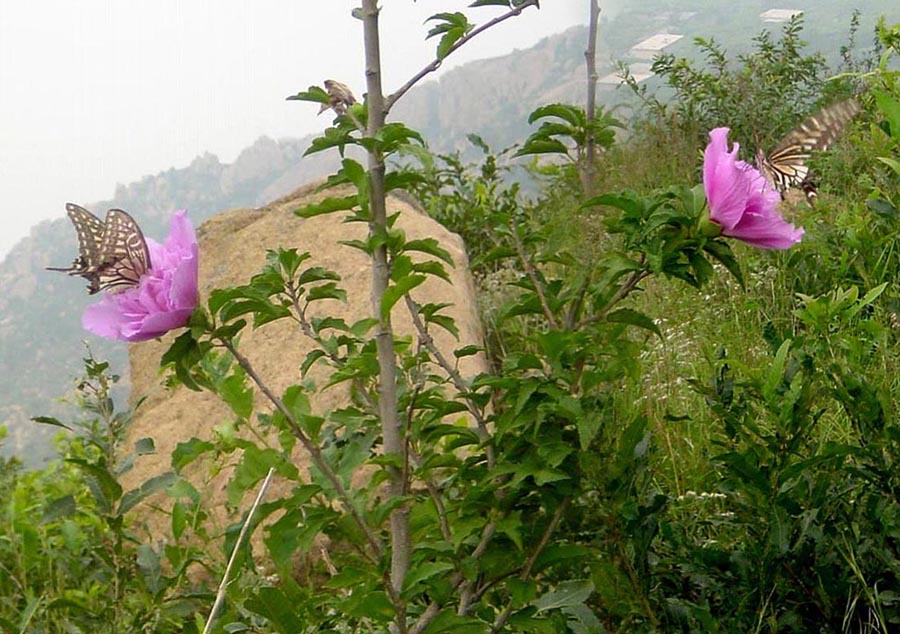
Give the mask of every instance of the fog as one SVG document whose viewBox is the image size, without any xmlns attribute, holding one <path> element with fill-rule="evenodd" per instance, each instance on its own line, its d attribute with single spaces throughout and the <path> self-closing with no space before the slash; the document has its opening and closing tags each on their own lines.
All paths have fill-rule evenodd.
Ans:
<svg viewBox="0 0 900 634">
<path fill-rule="evenodd" d="M 208 151 L 227 163 L 261 135 L 299 137 L 328 125 L 314 105 L 285 101 L 286 96 L 331 77 L 347 83 L 359 94 L 364 92 L 361 23 L 351 17 L 352 0 L 267 0 L 263 2 L 228 0 L 134 0 L 126 3 L 109 0 L 53 0 L 37 3 L 0 1 L 0 195 L 3 229 L 0 233 L 0 258 L 40 220 L 64 216 L 65 201 L 85 203 L 111 197 L 117 183 L 127 184 L 149 174 L 189 164 L 194 157 Z M 384 0 L 381 21 L 386 91 L 399 85 L 431 59 L 436 41 L 424 41 L 426 16 L 441 11 L 463 11 L 470 1 L 440 0 Z M 587 3 L 574 0 L 543 0 L 541 11 L 530 10 L 486 33 L 446 61 L 443 71 L 469 60 L 494 56 L 530 46 L 543 37 L 587 21 Z M 496 7 L 468 11 L 480 23 L 500 12 Z"/>
</svg>

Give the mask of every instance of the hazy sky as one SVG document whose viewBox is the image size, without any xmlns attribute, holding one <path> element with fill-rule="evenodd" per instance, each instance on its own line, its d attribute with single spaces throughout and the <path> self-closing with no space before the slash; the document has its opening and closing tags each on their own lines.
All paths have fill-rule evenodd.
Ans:
<svg viewBox="0 0 900 634">
<path fill-rule="evenodd" d="M 361 22 L 349 17 L 358 0 L 44 0 L 40 2 L 0 0 L 0 258 L 40 220 L 63 216 L 66 200 L 87 203 L 111 197 L 117 183 L 127 184 L 149 174 L 189 164 L 194 157 L 209 150 L 226 163 L 261 135 L 299 137 L 328 125 L 330 119 L 316 117 L 316 105 L 285 101 L 286 96 L 331 77 L 349 84 L 358 95 L 364 92 Z M 436 41 L 424 42 L 425 20 L 432 13 L 463 10 L 472 0 L 382 0 L 382 54 L 386 92 L 398 86 L 430 59 Z M 469 60 L 500 55 L 587 20 L 587 0 L 543 0 L 540 12 L 532 9 L 484 34 L 445 62 L 444 70 Z M 495 7 L 470 11 L 470 18 L 481 23 L 499 12 Z"/>
</svg>

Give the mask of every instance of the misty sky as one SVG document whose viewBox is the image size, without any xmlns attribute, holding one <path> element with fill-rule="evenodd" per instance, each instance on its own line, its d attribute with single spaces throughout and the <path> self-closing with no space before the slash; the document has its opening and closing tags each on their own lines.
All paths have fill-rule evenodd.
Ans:
<svg viewBox="0 0 900 634">
<path fill-rule="evenodd" d="M 209 150 L 226 163 L 261 135 L 299 137 L 327 126 L 330 118 L 316 118 L 316 105 L 284 101 L 286 96 L 331 77 L 349 84 L 358 95 L 364 92 L 361 23 L 349 16 L 359 0 L 48 0 L 33 2 L 0 2 L 0 258 L 40 220 L 64 216 L 65 201 L 88 203 L 112 197 L 116 183 L 128 184 L 148 174 L 189 164 L 194 157 Z M 434 41 L 424 42 L 424 19 L 435 12 L 464 10 L 471 0 L 383 0 L 381 17 L 385 90 L 390 92 L 431 59 Z M 541 11 L 530 10 L 480 37 L 446 61 L 443 71 L 465 61 L 504 54 L 587 20 L 587 0 L 542 0 Z M 495 7 L 469 11 L 470 18 L 481 23 L 499 12 Z"/>
</svg>

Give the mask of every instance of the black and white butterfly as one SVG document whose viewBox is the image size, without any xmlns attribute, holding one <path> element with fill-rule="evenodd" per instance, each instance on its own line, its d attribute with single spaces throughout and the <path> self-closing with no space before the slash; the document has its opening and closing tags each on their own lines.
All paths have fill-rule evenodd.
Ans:
<svg viewBox="0 0 900 634">
<path fill-rule="evenodd" d="M 856 99 L 852 98 L 829 105 L 805 120 L 785 137 L 768 156 L 759 149 L 756 158 L 757 167 L 770 183 L 783 196 L 788 189 L 798 187 L 802 189 L 811 203 L 816 199 L 817 193 L 806 162 L 815 151 L 824 151 L 834 143 L 847 125 L 860 112 L 860 104 Z"/>
<path fill-rule="evenodd" d="M 73 203 L 66 203 L 67 214 L 76 230 L 80 251 L 70 267 L 64 268 L 48 267 L 48 270 L 59 271 L 84 278 L 89 281 L 88 290 L 90 295 L 101 291 L 120 292 L 130 287 L 137 286 L 141 277 L 151 266 L 149 250 L 139 226 L 129 214 L 119 209 L 110 209 L 103 222 L 88 210 Z"/>
</svg>

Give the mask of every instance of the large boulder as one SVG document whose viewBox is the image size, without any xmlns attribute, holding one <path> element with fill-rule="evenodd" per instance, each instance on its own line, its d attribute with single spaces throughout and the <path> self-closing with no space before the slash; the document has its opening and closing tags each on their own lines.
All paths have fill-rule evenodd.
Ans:
<svg viewBox="0 0 900 634">
<path fill-rule="evenodd" d="M 317 265 L 339 272 L 342 286 L 347 292 L 347 302 L 325 300 L 312 305 L 316 316 L 333 315 L 350 323 L 373 315 L 370 297 L 371 271 L 367 255 L 339 241 L 366 238 L 367 226 L 363 223 L 344 223 L 337 213 L 302 220 L 293 213 L 299 207 L 324 198 L 309 185 L 262 208 L 229 211 L 210 218 L 199 227 L 201 303 L 205 301 L 212 289 L 244 284 L 264 267 L 266 249 L 295 248 L 312 256 L 304 265 Z M 160 371 L 160 358 L 175 336 L 171 334 L 161 340 L 132 345 L 130 353 L 132 400 L 145 399 L 136 410 L 128 434 L 128 446 L 144 436 L 154 439 L 157 453 L 139 458 L 124 478 L 126 491 L 171 468 L 171 454 L 178 444 L 193 438 L 211 439 L 215 427 L 235 417 L 217 396 L 180 387 L 165 389 Z M 422 212 L 412 201 L 389 197 L 388 214 L 400 212 L 396 226 L 404 230 L 408 238 L 436 238 L 452 256 L 456 266 L 449 270 L 452 284 L 433 277 L 412 292 L 417 302 L 449 302 L 454 305 L 446 313 L 454 317 L 460 332 L 459 342 L 442 330 L 432 332 L 437 345 L 452 360 L 452 350 L 465 345 L 483 343 L 473 284 L 462 240 Z M 291 320 L 284 319 L 254 330 L 246 329 L 239 346 L 259 374 L 277 394 L 300 379 L 299 368 L 313 344 Z M 235 520 L 226 509 L 226 487 L 235 459 L 232 455 L 226 464 L 215 464 L 211 459 L 192 464 L 185 473 L 204 496 L 218 530 Z M 168 529 L 167 516 L 154 510 L 165 505 L 165 499 L 158 496 L 137 507 L 136 512 L 153 539 L 165 539 Z M 320 413 L 349 403 L 349 393 L 345 387 L 334 387 L 309 394 L 314 412 Z M 407 336 L 415 332 L 404 301 L 394 307 L 393 318 L 396 333 Z M 488 369 L 482 355 L 461 358 L 460 372 L 471 377 Z M 328 368 L 314 367 L 308 375 L 320 386 L 324 384 Z M 299 442 L 294 459 L 302 471 L 310 462 Z M 271 412 L 271 404 L 256 390 L 256 412 Z M 268 496 L 276 495 L 285 490 L 286 483 L 276 483 Z M 341 196 L 350 192 L 329 190 L 326 195 Z M 251 501 L 243 500 L 241 512 Z"/>
</svg>

